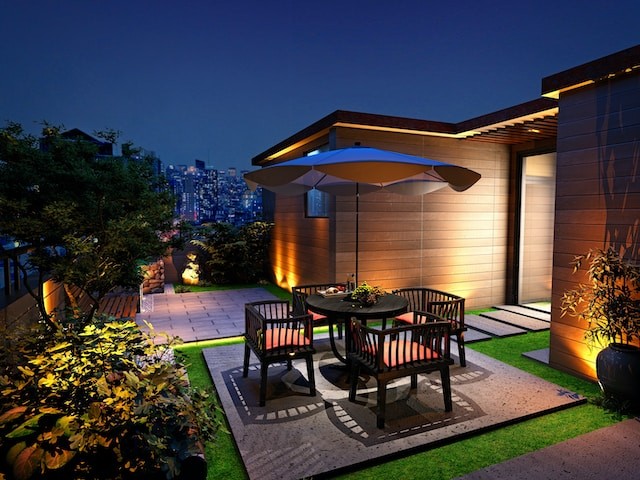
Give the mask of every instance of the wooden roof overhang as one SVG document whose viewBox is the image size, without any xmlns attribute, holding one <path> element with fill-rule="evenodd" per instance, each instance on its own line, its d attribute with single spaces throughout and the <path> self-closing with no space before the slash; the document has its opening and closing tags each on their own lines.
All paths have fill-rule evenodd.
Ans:
<svg viewBox="0 0 640 480">
<path fill-rule="evenodd" d="M 334 127 L 344 127 L 442 137 L 514 145 L 542 139 L 555 138 L 557 127 L 557 100 L 548 98 L 542 98 L 458 123 L 450 123 L 357 112 L 337 110 L 251 159 L 253 165 L 264 166 L 274 163 L 283 155 L 328 134 L 329 130 Z"/>
<path fill-rule="evenodd" d="M 543 78 L 542 83 L 542 94 L 546 97 L 555 99 L 559 98 L 561 93 L 578 88 L 596 83 L 597 82 L 632 73 L 636 73 L 640 68 L 640 44 L 593 61 L 572 68 L 547 77 Z"/>
</svg>

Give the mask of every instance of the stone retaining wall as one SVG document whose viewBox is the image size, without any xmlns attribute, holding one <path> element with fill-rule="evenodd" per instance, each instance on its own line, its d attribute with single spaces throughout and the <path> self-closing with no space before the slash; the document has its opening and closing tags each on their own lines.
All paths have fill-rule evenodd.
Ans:
<svg viewBox="0 0 640 480">
<path fill-rule="evenodd" d="M 142 267 L 144 278 L 142 286 L 142 294 L 164 293 L 165 275 L 165 270 L 164 261 L 162 259 Z"/>
</svg>

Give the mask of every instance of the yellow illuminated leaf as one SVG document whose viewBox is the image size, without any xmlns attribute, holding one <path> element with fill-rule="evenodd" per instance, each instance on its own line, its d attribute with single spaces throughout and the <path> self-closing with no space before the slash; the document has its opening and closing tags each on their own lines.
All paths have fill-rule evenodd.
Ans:
<svg viewBox="0 0 640 480">
<path fill-rule="evenodd" d="M 11 432 L 6 435 L 6 438 L 18 438 L 26 436 L 33 434 L 37 426 L 40 419 L 44 414 L 38 414 L 24 422 L 18 427 Z"/>
<path fill-rule="evenodd" d="M 22 366 L 18 366 L 18 369 L 25 375 L 30 377 L 34 376 L 34 372 L 28 367 Z"/>
<path fill-rule="evenodd" d="M 20 407 L 15 407 L 2 414 L 0 417 L 0 424 L 12 421 L 20 417 L 27 411 L 27 407 L 23 406 L 18 406 Z"/>
<path fill-rule="evenodd" d="M 36 445 L 32 445 L 22 450 L 16 457 L 13 467 L 13 471 L 14 475 L 17 480 L 26 480 L 33 477 L 34 473 L 40 468 L 40 463 L 45 452 Z"/>
<path fill-rule="evenodd" d="M 20 441 L 11 447 L 8 452 L 6 456 L 6 461 L 9 465 L 13 465 L 17 457 L 26 447 L 26 441 Z"/>
<path fill-rule="evenodd" d="M 57 469 L 62 467 L 65 465 L 75 456 L 76 452 L 70 450 L 56 449 L 56 451 L 52 453 L 47 452 L 44 458 L 46 466 L 50 469 Z"/>
<path fill-rule="evenodd" d="M 66 349 L 71 346 L 71 342 L 62 342 L 53 346 L 46 350 L 49 353 L 53 353 L 62 350 Z"/>
<path fill-rule="evenodd" d="M 96 381 L 96 385 L 98 394 L 102 396 L 106 396 L 111 395 L 111 389 L 105 377 L 101 377 Z"/>
<path fill-rule="evenodd" d="M 68 436 L 72 433 L 71 425 L 75 422 L 76 418 L 73 416 L 65 415 L 67 416 L 60 417 L 56 422 L 56 427 L 60 429 L 63 435 Z"/>
<path fill-rule="evenodd" d="M 49 372 L 45 377 L 39 379 L 38 384 L 38 386 L 44 386 L 49 387 L 55 385 L 57 381 L 58 380 L 56 376 Z"/>
</svg>

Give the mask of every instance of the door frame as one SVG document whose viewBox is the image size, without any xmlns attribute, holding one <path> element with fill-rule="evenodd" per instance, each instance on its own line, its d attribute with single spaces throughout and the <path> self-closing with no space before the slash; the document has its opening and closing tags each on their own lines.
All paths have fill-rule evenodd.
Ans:
<svg viewBox="0 0 640 480">
<path fill-rule="evenodd" d="M 512 282 L 507 282 L 508 287 L 505 300 L 509 304 L 518 305 L 520 302 L 520 272 L 521 268 L 520 263 L 521 256 L 522 224 L 523 220 L 522 215 L 523 185 L 524 161 L 525 157 L 531 157 L 553 153 L 556 153 L 556 163 L 557 161 L 557 151 L 556 146 L 526 150 L 517 151 L 516 156 L 513 181 L 514 193 L 513 216 L 513 221 L 511 228 L 511 255 L 510 268 L 507 269 Z"/>
</svg>

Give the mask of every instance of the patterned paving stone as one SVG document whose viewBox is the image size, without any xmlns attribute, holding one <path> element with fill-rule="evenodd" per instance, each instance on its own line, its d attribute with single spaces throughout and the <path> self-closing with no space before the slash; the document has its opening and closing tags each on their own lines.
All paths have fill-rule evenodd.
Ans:
<svg viewBox="0 0 640 480">
<path fill-rule="evenodd" d="M 252 288 L 247 289 L 181 294 L 174 294 L 172 288 L 162 294 L 146 295 L 144 300 L 145 309 L 135 318 L 144 330 L 144 320 L 149 321 L 157 332 L 163 332 L 173 336 L 179 336 L 184 342 L 200 341 L 241 335 L 244 329 L 244 304 L 249 302 L 272 299 L 276 297 L 263 288 Z"/>
</svg>

